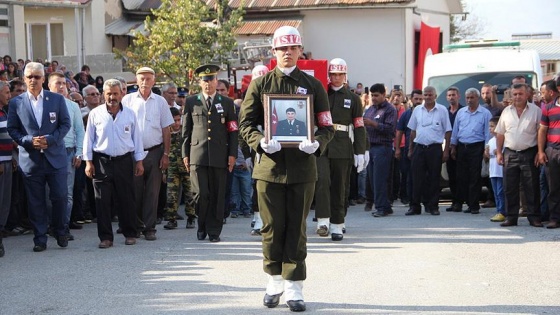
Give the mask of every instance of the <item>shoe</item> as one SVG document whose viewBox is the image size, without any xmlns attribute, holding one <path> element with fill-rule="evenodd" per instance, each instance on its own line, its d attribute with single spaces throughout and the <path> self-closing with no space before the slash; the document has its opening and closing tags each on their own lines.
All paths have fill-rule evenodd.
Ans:
<svg viewBox="0 0 560 315">
<path fill-rule="evenodd" d="M 156 222 L 157 225 L 161 224 L 163 222 L 163 218 L 161 217 L 157 217 Z"/>
<path fill-rule="evenodd" d="M 68 240 L 69 241 L 73 241 L 75 239 L 73 235 L 69 233 L 68 232 L 66 236 Z"/>
<path fill-rule="evenodd" d="M 560 228 L 560 226 L 559 222 L 555 220 L 551 220 L 546 226 L 547 229 L 553 229 Z"/>
<path fill-rule="evenodd" d="M 260 229 L 252 229 L 250 234 L 253 236 L 260 236 L 262 235 L 260 231 Z"/>
<path fill-rule="evenodd" d="M 403 199 L 401 198 L 400 200 L 403 205 L 408 205 L 410 202 L 411 201 L 407 199 Z"/>
<path fill-rule="evenodd" d="M 40 252 L 45 251 L 47 247 L 46 244 L 38 244 L 34 246 L 33 249 L 34 252 Z"/>
<path fill-rule="evenodd" d="M 470 212 L 472 214 L 479 214 L 480 213 L 479 209 L 471 209 Z"/>
<path fill-rule="evenodd" d="M 127 237 L 125 240 L 125 245 L 135 245 L 136 243 L 136 239 L 132 237 Z"/>
<path fill-rule="evenodd" d="M 373 203 L 371 202 L 366 202 L 364 209 L 364 211 L 369 212 L 367 211 L 372 211 Z"/>
<path fill-rule="evenodd" d="M 527 217 L 527 212 L 525 210 L 521 210 L 519 213 L 519 217 Z"/>
<path fill-rule="evenodd" d="M 331 237 L 332 241 L 342 241 L 343 239 L 343 234 L 333 233 L 331 233 Z"/>
<path fill-rule="evenodd" d="M 220 237 L 216 235 L 209 235 L 209 241 L 212 242 L 220 242 Z"/>
<path fill-rule="evenodd" d="M 253 216 L 249 213 L 245 214 L 242 216 L 245 218 L 250 218 Z"/>
<path fill-rule="evenodd" d="M 83 225 L 81 224 L 76 223 L 78 222 L 72 222 L 72 220 L 69 224 L 69 229 L 78 229 L 78 230 L 83 228 Z"/>
<path fill-rule="evenodd" d="M 430 214 L 433 215 L 440 215 L 440 211 L 437 209 L 430 211 Z"/>
<path fill-rule="evenodd" d="M 493 216 L 490 220 L 492 222 L 504 222 L 506 219 L 504 215 L 500 213 L 497 213 L 497 214 Z"/>
<path fill-rule="evenodd" d="M 113 242 L 109 240 L 104 240 L 100 242 L 98 246 L 101 249 L 105 249 L 113 246 Z"/>
<path fill-rule="evenodd" d="M 416 211 L 411 208 L 405 213 L 406 216 L 415 215 L 421 215 L 421 212 L 420 211 Z"/>
<path fill-rule="evenodd" d="M 316 233 L 320 236 L 325 237 L 329 235 L 329 231 L 327 226 L 323 225 L 322 225 L 317 228 Z"/>
<path fill-rule="evenodd" d="M 86 223 L 85 220 L 81 219 L 79 219 L 74 222 L 77 224 L 78 224 L 82 225 Z"/>
<path fill-rule="evenodd" d="M 349 200 L 349 205 L 351 206 L 355 206 L 357 204 L 356 200 L 352 199 Z"/>
<path fill-rule="evenodd" d="M 59 247 L 66 248 L 68 245 L 68 236 L 64 235 L 62 236 L 58 236 L 57 239 L 57 243 Z"/>
<path fill-rule="evenodd" d="M 226 224 L 227 223 L 227 219 L 225 217 L 223 220 L 223 224 Z"/>
<path fill-rule="evenodd" d="M 394 213 L 392 209 L 389 209 L 384 212 L 389 215 Z"/>
<path fill-rule="evenodd" d="M 491 200 L 488 200 L 480 206 L 483 208 L 493 208 L 497 205 L 494 204 L 496 203 Z"/>
<path fill-rule="evenodd" d="M 517 220 L 513 221 L 515 220 L 506 219 L 505 221 L 500 224 L 500 226 L 504 227 L 517 226 L 518 224 Z"/>
<path fill-rule="evenodd" d="M 302 312 L 306 310 L 306 306 L 304 301 L 302 300 L 291 300 L 286 302 L 291 312 Z"/>
<path fill-rule="evenodd" d="M 280 297 L 283 293 L 281 293 L 273 295 L 269 295 L 265 293 L 265 295 L 263 299 L 263 305 L 269 308 L 273 308 L 279 305 Z"/>
<path fill-rule="evenodd" d="M 534 220 L 529 220 L 529 224 L 534 227 L 544 227 L 544 226 L 541 221 L 540 219 L 532 219 Z"/>
<path fill-rule="evenodd" d="M 164 228 L 169 230 L 174 229 L 178 228 L 177 227 L 177 222 L 175 220 L 171 220 L 167 222 L 168 223 L 164 225 Z"/>
<path fill-rule="evenodd" d="M 4 257 L 5 253 L 5 249 L 3 244 L 1 242 L 0 245 L 0 257 Z"/>
<path fill-rule="evenodd" d="M 194 218 L 188 218 L 187 220 L 186 227 L 187 229 L 191 229 L 195 228 L 195 225 Z"/>
<path fill-rule="evenodd" d="M 312 220 L 313 222 L 317 222 L 317 218 L 315 216 Z"/>
<path fill-rule="evenodd" d="M 251 222 L 251 227 L 252 229 L 255 225 L 256 221 L 254 218 Z"/>
<path fill-rule="evenodd" d="M 197 239 L 200 240 L 204 240 L 206 238 L 207 234 L 206 232 L 202 231 L 198 231 L 197 234 Z"/>
<path fill-rule="evenodd" d="M 119 227 L 116 231 L 117 234 L 122 234 L 122 229 Z"/>
<path fill-rule="evenodd" d="M 113 223 L 118 223 L 119 221 L 119 220 L 118 216 L 113 216 L 111 220 Z"/>
<path fill-rule="evenodd" d="M 175 217 L 176 220 L 184 220 L 184 217 L 179 214 L 176 214 Z"/>
<path fill-rule="evenodd" d="M 343 234 L 347 233 L 346 232 L 346 228 L 344 226 L 342 229 Z"/>
<path fill-rule="evenodd" d="M 374 213 L 371 214 L 375 217 L 384 217 L 388 215 L 385 211 L 377 210 L 379 211 L 375 211 Z"/>
<path fill-rule="evenodd" d="M 357 199 L 356 202 L 358 204 L 364 204 L 366 202 L 365 198 L 361 197 Z"/>
<path fill-rule="evenodd" d="M 468 209 L 461 211 L 464 213 L 471 213 L 472 210 L 470 208 L 466 208 Z"/>
<path fill-rule="evenodd" d="M 156 240 L 157 239 L 156 234 L 156 233 L 157 232 L 149 230 L 151 231 L 146 231 L 144 232 L 145 240 L 152 241 Z"/>
<path fill-rule="evenodd" d="M 230 217 L 233 218 L 238 218 L 238 214 L 236 213 L 231 213 Z"/>
</svg>

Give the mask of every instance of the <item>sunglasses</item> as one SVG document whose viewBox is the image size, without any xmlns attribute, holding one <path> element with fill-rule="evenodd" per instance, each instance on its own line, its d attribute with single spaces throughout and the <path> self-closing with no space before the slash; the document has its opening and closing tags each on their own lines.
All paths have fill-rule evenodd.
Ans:
<svg viewBox="0 0 560 315">
<path fill-rule="evenodd" d="M 43 78 L 43 76 L 39 75 L 30 75 L 25 77 L 30 80 L 32 79 L 39 80 Z"/>
</svg>

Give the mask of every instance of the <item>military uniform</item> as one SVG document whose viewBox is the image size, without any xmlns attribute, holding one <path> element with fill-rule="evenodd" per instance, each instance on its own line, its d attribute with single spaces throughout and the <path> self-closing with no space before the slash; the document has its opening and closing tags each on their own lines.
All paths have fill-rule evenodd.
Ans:
<svg viewBox="0 0 560 315">
<path fill-rule="evenodd" d="M 344 86 L 337 91 L 329 87 L 328 95 L 335 133 L 334 137 L 327 147 L 325 152 L 317 159 L 318 177 L 315 193 L 315 214 L 317 218 L 330 218 L 330 224 L 343 224 L 345 215 L 347 193 L 350 182 L 350 177 L 355 154 L 363 154 L 366 150 L 366 134 L 363 122 L 363 111 L 360 98 Z M 353 127 L 353 140 L 349 137 Z"/>
<path fill-rule="evenodd" d="M 257 190 L 260 213 L 263 223 L 261 231 L 263 238 L 264 271 L 272 276 L 281 275 L 283 279 L 294 281 L 304 280 L 306 276 L 305 259 L 307 254 L 306 241 L 306 218 L 308 214 L 317 178 L 316 155 L 325 150 L 334 133 L 331 119 L 326 91 L 318 80 L 296 68 L 287 76 L 278 67 L 273 70 L 251 82 L 242 105 L 240 120 L 240 133 L 249 146 L 260 155 L 256 159 L 252 177 L 257 180 Z M 262 101 L 264 93 L 275 94 L 313 94 L 313 108 L 317 129 L 315 136 L 321 147 L 313 154 L 308 154 L 296 148 L 284 148 L 273 154 L 265 153 L 259 144 L 264 135 L 258 130 L 257 125 L 264 125 L 264 107 Z"/>
<path fill-rule="evenodd" d="M 294 119 L 294 120 L 290 125 L 290 122 L 286 119 L 287 120 L 282 120 L 278 122 L 278 126 L 277 127 L 275 136 L 307 136 L 307 130 L 304 122 Z"/>
<path fill-rule="evenodd" d="M 237 115 L 236 116 L 233 100 L 215 93 L 210 110 L 207 109 L 206 102 L 202 93 L 187 98 L 185 102 L 183 121 L 183 134 L 184 140 L 182 148 L 182 156 L 189 158 L 191 181 L 196 212 L 198 216 L 198 233 L 219 236 L 222 229 L 225 205 L 226 184 L 228 169 L 228 156 L 237 156 L 238 140 Z"/>
<path fill-rule="evenodd" d="M 195 217 L 194 203 L 191 188 L 190 176 L 181 158 L 181 149 L 183 142 L 183 138 L 180 131 L 176 132 L 171 131 L 171 146 L 169 156 L 169 166 L 167 170 L 167 204 L 165 210 L 165 216 L 167 220 L 176 220 L 180 201 L 179 192 L 182 187 L 182 195 L 185 199 L 185 213 L 190 221 Z"/>
</svg>

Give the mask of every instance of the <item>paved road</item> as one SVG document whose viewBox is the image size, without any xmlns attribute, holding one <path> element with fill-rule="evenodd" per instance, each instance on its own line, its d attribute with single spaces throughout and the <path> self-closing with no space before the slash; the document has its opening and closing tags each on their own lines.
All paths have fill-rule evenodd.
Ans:
<svg viewBox="0 0 560 315">
<path fill-rule="evenodd" d="M 384 218 L 374 218 L 360 206 L 350 207 L 347 219 L 348 232 L 342 242 L 333 242 L 313 234 L 315 225 L 309 217 L 308 276 L 304 290 L 309 314 L 560 314 L 560 231 L 530 227 L 524 218 L 518 227 L 504 229 L 489 221 L 493 211 L 485 210 L 479 215 L 443 212 L 439 217 L 428 215 L 405 217 L 406 207 L 396 205 L 394 215 Z M 88 223 L 83 230 L 73 232 L 76 238 L 67 249 L 60 249 L 51 237 L 46 252 L 32 253 L 32 235 L 11 237 L 4 240 L 7 253 L 0 261 L 0 314 L 285 314 L 290 312 L 283 303 L 275 309 L 266 309 L 261 304 L 266 278 L 262 269 L 260 239 L 249 235 L 249 218 L 228 219 L 219 244 L 196 240 L 196 231 L 183 229 L 168 231 L 159 226 L 158 241 L 150 242 L 140 239 L 136 246 L 125 246 L 122 236 L 117 236 L 115 246 L 105 250 L 97 249 L 96 225 Z"/>
</svg>

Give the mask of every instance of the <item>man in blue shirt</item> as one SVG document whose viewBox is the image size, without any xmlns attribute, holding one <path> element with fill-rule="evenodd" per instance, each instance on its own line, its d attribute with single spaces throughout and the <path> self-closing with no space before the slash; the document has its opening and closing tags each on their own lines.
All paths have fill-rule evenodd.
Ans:
<svg viewBox="0 0 560 315">
<path fill-rule="evenodd" d="M 489 139 L 489 121 L 491 118 L 491 113 L 483 107 L 479 106 L 480 92 L 475 88 L 469 88 L 465 93 L 467 107 L 462 108 L 457 112 L 451 138 L 451 157 L 457 161 L 457 173 L 458 201 L 462 207 L 463 202 L 467 203 L 469 209 L 462 211 L 466 213 L 478 214 L 480 209 L 479 201 L 481 188 L 481 174 L 482 160 L 485 144 Z"/>
</svg>

